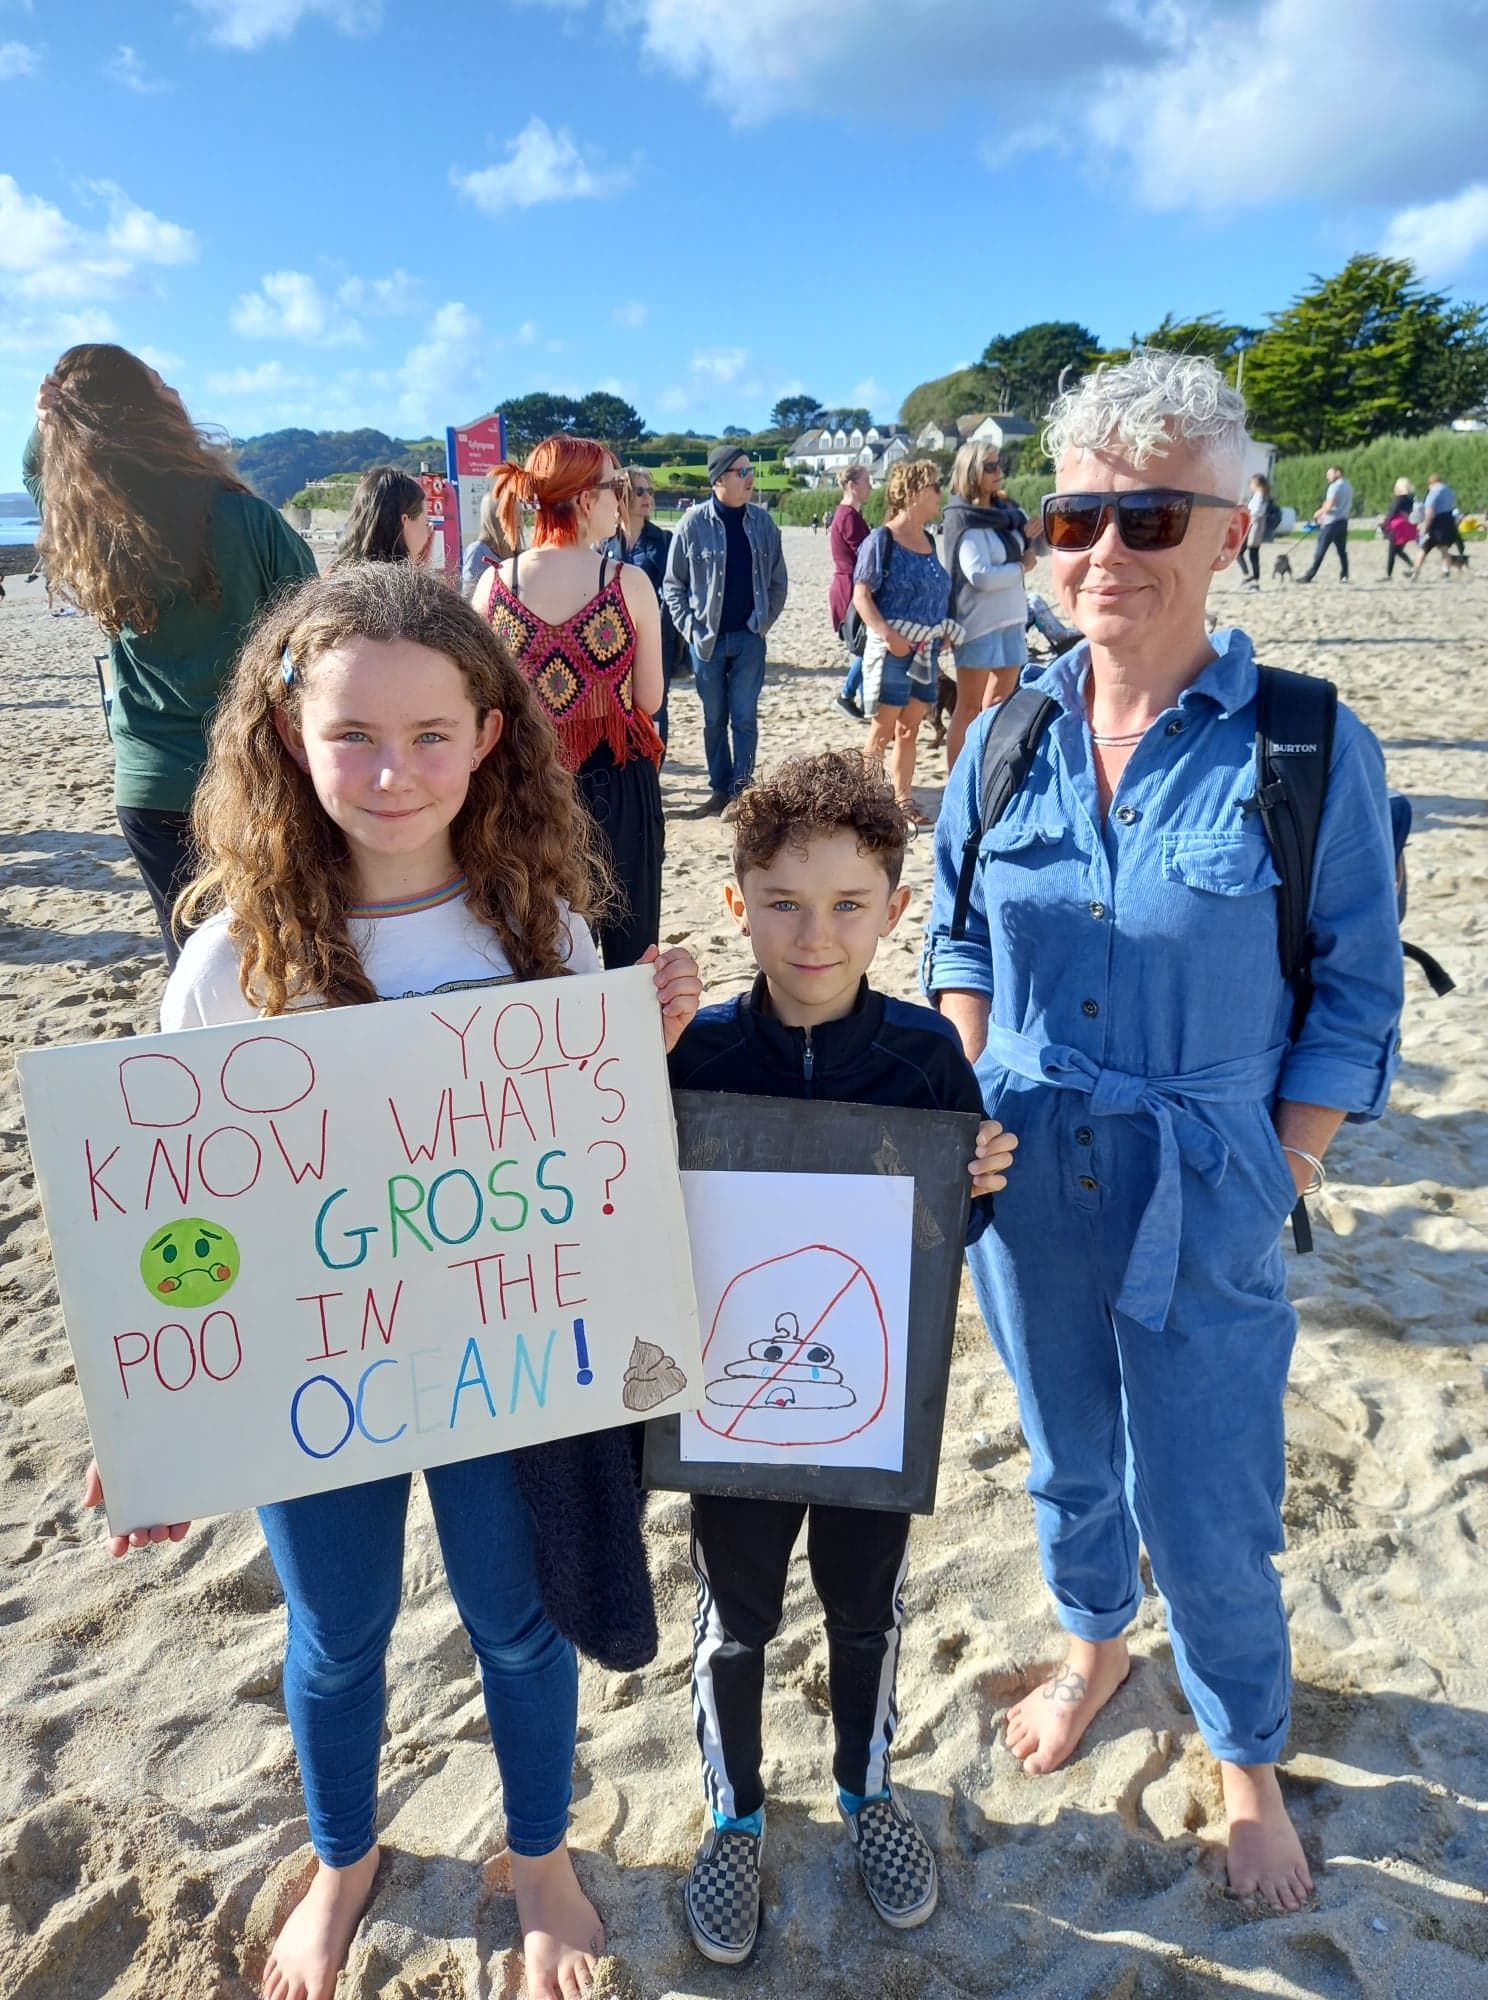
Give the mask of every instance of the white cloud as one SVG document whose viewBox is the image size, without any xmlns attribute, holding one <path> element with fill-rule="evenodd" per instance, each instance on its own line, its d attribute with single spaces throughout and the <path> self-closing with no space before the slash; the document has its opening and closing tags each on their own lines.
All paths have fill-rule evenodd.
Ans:
<svg viewBox="0 0 1488 2000">
<path fill-rule="evenodd" d="M 39 47 L 16 41 L 6 41 L 0 44 L 0 81 L 10 80 L 35 74 L 40 67 L 41 51 Z"/>
<path fill-rule="evenodd" d="M 400 267 L 387 277 L 374 279 L 350 277 L 338 286 L 336 295 L 338 302 L 352 312 L 364 312 L 381 316 L 397 316 L 415 313 L 423 310 L 423 285 Z"/>
<path fill-rule="evenodd" d="M 185 365 L 180 355 L 149 343 L 136 343 L 131 350 L 164 378 L 168 379 L 178 373 Z"/>
<path fill-rule="evenodd" d="M 106 202 L 109 212 L 106 240 L 110 248 L 132 262 L 171 265 L 194 261 L 199 251 L 193 231 L 162 219 L 132 201 L 118 185 L 109 180 L 89 183 L 92 192 Z"/>
<path fill-rule="evenodd" d="M 626 171 L 604 166 L 591 149 L 582 149 L 567 129 L 550 127 L 541 117 L 533 117 L 521 133 L 507 144 L 508 159 L 502 164 L 465 173 L 452 168 L 451 181 L 458 191 L 486 213 L 498 216 L 510 209 L 577 199 L 605 199 L 623 190 L 630 180 Z"/>
<path fill-rule="evenodd" d="M 87 183 L 89 194 L 107 207 L 107 220 L 103 228 L 90 228 L 69 218 L 55 204 L 26 193 L 11 176 L 0 174 L 0 296 L 29 303 L 79 303 L 115 297 L 143 287 L 148 268 L 180 264 L 196 258 L 198 245 L 192 232 L 139 206 L 114 182 Z"/>
<path fill-rule="evenodd" d="M 374 28 L 381 19 L 381 0 L 190 0 L 190 4 L 207 20 L 210 39 L 224 46 L 246 51 L 258 49 L 270 41 L 287 38 L 310 16 L 326 19 L 343 33 L 354 34 Z"/>
<path fill-rule="evenodd" d="M 1455 196 L 1401 210 L 1389 223 L 1382 247 L 1386 255 L 1411 259 L 1429 278 L 1446 278 L 1467 264 L 1478 252 L 1488 246 L 1488 182 L 1481 181 L 1468 186 Z"/>
<path fill-rule="evenodd" d="M 872 415 L 878 411 L 884 400 L 884 392 L 882 387 L 874 377 L 870 376 L 856 383 L 851 391 L 848 407 L 867 407 Z"/>
<path fill-rule="evenodd" d="M 317 346 L 360 344 L 365 338 L 359 323 L 347 315 L 336 301 L 327 298 L 311 275 L 288 270 L 264 274 L 258 291 L 240 296 L 231 310 L 230 323 L 236 332 L 251 337 L 294 340 Z"/>
<path fill-rule="evenodd" d="M 171 87 L 167 82 L 150 76 L 143 60 L 131 45 L 121 44 L 104 69 L 105 76 L 122 87 L 137 94 L 152 95 L 166 91 Z"/>
<path fill-rule="evenodd" d="M 107 341 L 117 338 L 119 330 L 111 315 L 101 307 L 81 311 L 39 315 L 6 311 L 0 313 L 0 350 L 37 356 L 47 364 L 67 348 L 82 341 Z"/>
<path fill-rule="evenodd" d="M 649 309 L 645 304 L 638 301 L 631 301 L 618 306 L 612 314 L 615 324 L 628 330 L 640 330 L 646 326 L 649 316 Z"/>
<path fill-rule="evenodd" d="M 675 414 L 685 411 L 692 400 L 687 391 L 675 386 L 662 391 L 656 399 L 658 408 L 664 413 Z"/>
<path fill-rule="evenodd" d="M 439 429 L 468 418 L 476 409 L 488 407 L 488 348 L 479 317 L 460 301 L 443 303 L 429 321 L 426 337 L 410 350 L 400 372 L 399 416 L 416 432 Z"/>
<path fill-rule="evenodd" d="M 737 347 L 724 347 L 695 352 L 691 362 L 692 372 L 720 386 L 730 386 L 738 381 L 749 361 L 749 350 Z"/>
<path fill-rule="evenodd" d="M 212 373 L 205 379 L 207 392 L 228 401 L 256 400 L 302 394 L 315 389 L 317 383 L 308 375 L 288 369 L 282 361 L 273 358 L 253 366 Z"/>
<path fill-rule="evenodd" d="M 1128 187 L 1137 205 L 1157 210 L 1220 211 L 1301 199 L 1330 206 L 1352 219 L 1362 202 L 1398 207 L 1402 185 L 1445 195 L 1484 178 L 1484 76 L 1488 74 L 1488 8 L 1479 0 L 1437 0 L 1429 33 L 1403 33 L 1398 0 L 1156 0 L 1082 0 L 1080 7 L 999 8 L 981 0 L 838 0 L 834 6 L 804 9 L 788 0 L 593 0 L 590 16 L 633 38 L 654 65 L 694 82 L 741 127 L 795 112 L 860 120 L 875 113 L 954 125 L 958 101 L 976 108 L 983 154 L 1003 172 L 1052 144 L 1082 160 L 1087 172 Z"/>
<path fill-rule="evenodd" d="M 539 337 L 540 329 L 536 322 L 530 319 L 523 322 L 517 330 L 515 338 L 518 343 L 524 345 L 533 345 Z"/>
</svg>

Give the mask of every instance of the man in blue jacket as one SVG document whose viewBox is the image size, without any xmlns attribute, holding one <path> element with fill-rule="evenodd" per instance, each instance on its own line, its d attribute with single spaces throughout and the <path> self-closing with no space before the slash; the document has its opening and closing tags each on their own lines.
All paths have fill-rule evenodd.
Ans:
<svg viewBox="0 0 1488 2000">
<path fill-rule="evenodd" d="M 707 463 L 714 496 L 689 510 L 673 535 L 662 592 L 663 605 L 688 646 L 704 713 L 704 741 L 711 796 L 689 816 L 731 815 L 732 803 L 751 781 L 757 753 L 757 708 L 765 674 L 766 635 L 785 605 L 788 581 L 780 533 L 766 509 L 753 501 L 754 470 L 747 451 L 729 441 L 714 448 Z"/>
</svg>

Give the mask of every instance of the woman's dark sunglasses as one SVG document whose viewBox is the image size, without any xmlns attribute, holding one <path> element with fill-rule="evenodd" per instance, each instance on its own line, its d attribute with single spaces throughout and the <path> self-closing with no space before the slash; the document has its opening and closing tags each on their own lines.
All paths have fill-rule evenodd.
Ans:
<svg viewBox="0 0 1488 2000">
<path fill-rule="evenodd" d="M 1184 539 L 1194 506 L 1221 508 L 1233 513 L 1238 504 L 1235 500 L 1202 493 L 1160 488 L 1115 492 L 1062 493 L 1045 496 L 1041 504 L 1043 531 L 1051 549 L 1057 552 L 1079 552 L 1091 549 L 1099 539 L 1109 515 L 1114 512 L 1118 533 L 1126 548 L 1136 552 L 1152 552 L 1176 548 Z"/>
</svg>

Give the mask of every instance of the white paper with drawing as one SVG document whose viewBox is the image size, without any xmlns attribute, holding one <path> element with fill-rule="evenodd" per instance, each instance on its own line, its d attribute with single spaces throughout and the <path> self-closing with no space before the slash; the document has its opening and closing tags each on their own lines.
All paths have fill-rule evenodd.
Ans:
<svg viewBox="0 0 1488 2000">
<path fill-rule="evenodd" d="M 703 1344 L 702 1399 L 695 1412 L 681 1417 L 680 1456 L 686 1463 L 731 1462 L 832 1465 L 898 1471 L 902 1468 L 914 1187 L 911 1177 L 707 1171 L 682 1173 Z"/>
</svg>

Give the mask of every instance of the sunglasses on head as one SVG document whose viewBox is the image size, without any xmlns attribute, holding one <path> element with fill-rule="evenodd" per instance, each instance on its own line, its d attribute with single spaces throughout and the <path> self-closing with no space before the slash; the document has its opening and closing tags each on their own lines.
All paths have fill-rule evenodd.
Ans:
<svg viewBox="0 0 1488 2000">
<path fill-rule="evenodd" d="M 609 478 L 595 483 L 593 490 L 609 492 L 617 495 L 624 491 L 628 483 L 625 474 L 617 474 Z"/>
<path fill-rule="evenodd" d="M 1117 492 L 1060 493 L 1044 496 L 1041 505 L 1043 533 L 1054 552 L 1082 552 L 1094 547 L 1103 532 L 1108 515 L 1114 513 L 1118 534 L 1126 548 L 1140 553 L 1172 549 L 1183 541 L 1195 506 L 1236 510 L 1237 501 L 1213 495 L 1173 489 L 1156 488 Z"/>
</svg>

